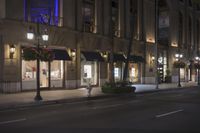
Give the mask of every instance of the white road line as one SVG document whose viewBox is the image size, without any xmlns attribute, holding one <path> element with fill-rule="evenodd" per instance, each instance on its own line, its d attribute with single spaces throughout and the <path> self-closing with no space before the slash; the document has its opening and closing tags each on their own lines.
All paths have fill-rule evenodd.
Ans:
<svg viewBox="0 0 200 133">
<path fill-rule="evenodd" d="M 94 107 L 91 109 L 100 109 L 111 108 L 121 106 L 125 104 L 116 104 L 114 105 L 110 105 L 98 107 Z"/>
<path fill-rule="evenodd" d="M 27 120 L 26 118 L 21 118 L 23 119 L 19 119 L 7 121 L 0 122 L 0 125 L 13 123 L 19 122 Z"/>
<path fill-rule="evenodd" d="M 156 118 L 158 118 L 170 115 L 184 111 L 183 109 L 179 110 L 178 110 L 170 112 L 164 114 L 156 115 Z"/>
</svg>

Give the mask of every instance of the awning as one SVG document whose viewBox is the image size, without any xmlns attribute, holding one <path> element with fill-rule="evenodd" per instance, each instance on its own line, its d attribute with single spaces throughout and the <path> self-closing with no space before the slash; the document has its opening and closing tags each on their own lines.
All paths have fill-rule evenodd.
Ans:
<svg viewBox="0 0 200 133">
<path fill-rule="evenodd" d="M 145 60 L 142 56 L 132 55 L 130 57 L 130 62 L 138 63 L 141 62 L 145 62 Z"/>
<path fill-rule="evenodd" d="M 56 49 L 46 48 L 53 52 L 54 57 L 53 60 L 72 60 L 67 51 L 63 49 Z M 22 45 L 23 54 L 26 54 L 26 57 L 30 60 L 36 60 L 35 52 L 33 52 L 38 50 L 34 47 L 23 47 Z"/>
<path fill-rule="evenodd" d="M 81 52 L 87 61 L 99 61 L 103 62 L 104 60 L 104 59 L 99 52 L 91 52 L 81 51 Z"/>
<path fill-rule="evenodd" d="M 54 60 L 72 60 L 67 51 L 66 50 L 58 49 L 52 49 L 52 50 L 54 54 Z"/>
<path fill-rule="evenodd" d="M 123 54 L 119 54 L 115 53 L 113 55 L 113 62 L 125 62 L 126 60 L 125 56 Z M 109 55 L 109 62 L 110 60 L 110 53 Z"/>
</svg>

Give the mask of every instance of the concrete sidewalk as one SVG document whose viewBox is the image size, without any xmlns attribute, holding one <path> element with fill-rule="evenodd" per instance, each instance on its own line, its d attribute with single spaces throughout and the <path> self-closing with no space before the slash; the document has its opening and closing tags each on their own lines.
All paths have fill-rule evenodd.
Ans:
<svg viewBox="0 0 200 133">
<path fill-rule="evenodd" d="M 40 105 L 57 103 L 62 102 L 66 102 L 83 101 L 88 99 L 87 96 L 87 90 L 84 88 L 79 88 L 81 89 L 69 90 L 51 90 L 41 91 L 41 95 L 43 98 L 43 100 L 38 102 L 34 101 L 34 98 L 36 94 L 36 92 L 23 92 L 12 94 L 0 94 L 0 110 L 15 108 L 20 107 L 35 106 Z M 178 88 L 177 85 L 177 83 L 171 83 L 169 84 L 159 84 L 159 89 L 155 89 L 156 86 L 151 84 L 134 84 L 134 85 L 136 88 L 136 93 L 142 93 L 155 91 L 159 91 L 173 89 Z M 91 97 L 95 98 L 96 97 L 110 97 L 114 95 L 104 94 L 102 93 L 100 87 L 94 87 L 92 90 Z M 182 83 L 182 87 L 186 87 L 195 86 L 198 84 L 194 82 L 188 82 L 186 83 Z"/>
</svg>

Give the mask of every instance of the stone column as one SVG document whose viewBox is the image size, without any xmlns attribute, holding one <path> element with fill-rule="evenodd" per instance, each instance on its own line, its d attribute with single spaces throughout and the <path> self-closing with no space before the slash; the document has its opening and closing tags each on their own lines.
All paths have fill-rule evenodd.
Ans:
<svg viewBox="0 0 200 133">
<path fill-rule="evenodd" d="M 63 8 L 64 6 L 63 11 L 63 26 L 66 27 L 70 29 L 75 29 L 76 23 L 76 17 L 77 15 L 81 15 L 79 14 L 76 15 L 76 5 L 77 7 L 76 2 L 78 5 L 77 1 L 78 2 L 81 0 L 75 1 L 77 0 L 63 0 Z"/>
<path fill-rule="evenodd" d="M 103 34 L 103 24 L 104 20 L 103 15 L 104 2 L 101 0 L 96 0 L 95 3 L 96 1 L 95 6 L 95 28 L 97 31 L 97 33 L 102 34 Z"/>
<path fill-rule="evenodd" d="M 6 9 L 5 4 L 5 0 L 1 0 L 0 3 L 0 19 L 3 18 L 5 18 L 5 15 L 6 11 L 5 13 Z"/>
<path fill-rule="evenodd" d="M 4 57 L 4 53 L 3 55 L 4 51 L 4 48 L 2 35 L 0 35 L 0 71 L 1 69 L 0 74 L 0 92 L 4 91 L 3 90 L 3 73 L 4 69 L 3 71 Z"/>
<path fill-rule="evenodd" d="M 76 0 L 75 7 L 76 14 L 74 15 L 76 16 L 75 20 L 76 28 L 75 29 L 79 30 L 77 31 L 82 31 L 83 29 L 83 18 L 82 11 L 83 1 L 81 0 Z"/>
</svg>

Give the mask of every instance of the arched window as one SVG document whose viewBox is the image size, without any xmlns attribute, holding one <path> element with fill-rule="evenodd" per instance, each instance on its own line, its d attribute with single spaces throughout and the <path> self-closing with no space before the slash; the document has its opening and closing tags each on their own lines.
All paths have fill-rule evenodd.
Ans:
<svg viewBox="0 0 200 133">
<path fill-rule="evenodd" d="M 118 32 L 119 22 L 119 1 L 117 0 L 112 0 L 111 3 L 112 1 L 111 7 L 112 5 L 111 9 L 111 13 L 112 19 L 113 28 L 114 32 L 113 32 L 115 36 L 119 36 L 119 30 Z"/>
</svg>

